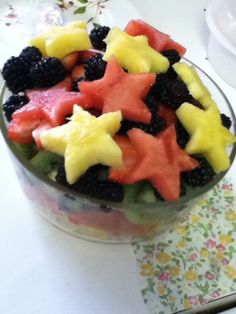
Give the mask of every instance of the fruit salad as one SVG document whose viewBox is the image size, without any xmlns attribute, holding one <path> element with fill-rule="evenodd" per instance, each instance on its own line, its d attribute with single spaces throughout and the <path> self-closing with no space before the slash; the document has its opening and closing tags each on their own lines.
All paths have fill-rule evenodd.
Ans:
<svg viewBox="0 0 236 314">
<path fill-rule="evenodd" d="M 31 40 L 18 56 L 13 56 L 5 62 L 2 72 L 7 87 L 12 94 L 3 104 L 7 128 L 7 137 L 15 146 L 31 169 L 40 175 L 56 189 L 63 191 L 62 196 L 55 199 L 46 186 L 29 183 L 26 190 L 31 199 L 51 208 L 51 212 L 75 225 L 115 235 L 126 233 L 135 236 L 150 235 L 161 222 L 160 215 L 145 215 L 145 207 L 165 205 L 174 206 L 191 191 L 206 186 L 230 167 L 229 149 L 236 141 L 235 135 L 230 131 L 232 120 L 220 110 L 195 69 L 184 60 L 185 48 L 167 35 L 141 20 L 131 20 L 123 30 L 117 27 L 97 26 L 88 33 L 86 23 L 82 21 L 73 22 L 63 26 L 55 26 Z M 134 209 L 134 204 L 141 204 L 143 211 L 139 212 Z M 100 204 L 100 210 L 96 210 L 96 206 L 88 205 L 90 201 Z M 76 202 L 77 197 L 84 200 L 83 206 Z M 29 178 L 27 171 L 23 174 Z M 164 220 L 169 218 L 163 215 Z"/>
</svg>

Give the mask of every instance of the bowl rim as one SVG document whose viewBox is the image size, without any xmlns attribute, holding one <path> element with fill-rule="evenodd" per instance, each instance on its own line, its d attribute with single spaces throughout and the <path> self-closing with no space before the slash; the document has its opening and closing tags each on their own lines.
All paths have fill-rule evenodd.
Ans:
<svg viewBox="0 0 236 314">
<path fill-rule="evenodd" d="M 179 200 L 173 202 L 169 201 L 159 201 L 152 203 L 145 203 L 143 202 L 131 204 L 127 202 L 113 202 L 94 198 L 78 192 L 59 184 L 46 176 L 32 166 L 30 164 L 26 158 L 24 158 L 17 148 L 14 142 L 9 140 L 7 134 L 7 121 L 4 115 L 2 106 L 5 92 L 7 88 L 4 81 L 0 91 L 0 130 L 7 145 L 10 151 L 18 162 L 24 167 L 24 169 L 34 176 L 40 181 L 54 189 L 58 190 L 65 195 L 69 195 L 77 199 L 78 197 L 81 201 L 95 205 L 105 206 L 120 211 L 126 210 L 139 209 L 154 210 L 160 207 L 163 209 L 171 207 L 175 205 L 179 208 L 198 198 L 209 191 L 220 182 L 230 169 L 236 156 L 236 143 L 232 144 L 229 157 L 230 161 L 230 166 L 227 170 L 215 175 L 215 178 L 209 183 L 202 187 L 194 187 L 191 191 L 191 195 L 186 195 L 179 198 Z M 229 101 L 224 93 L 217 83 L 203 70 L 193 62 L 184 57 L 182 59 L 193 66 L 211 81 L 212 84 L 217 88 L 227 105 L 233 120 L 232 126 L 234 134 L 236 134 L 236 117 L 233 109 Z"/>
<path fill-rule="evenodd" d="M 212 0 L 209 4 L 206 11 L 206 22 L 210 30 L 212 36 L 213 35 L 214 36 L 216 40 L 220 42 L 224 48 L 225 48 L 231 53 L 235 56 L 236 56 L 236 48 L 223 34 L 221 30 L 217 26 L 215 22 L 214 15 L 214 10 L 215 6 L 220 4 L 223 5 L 225 4 L 224 0 Z"/>
</svg>

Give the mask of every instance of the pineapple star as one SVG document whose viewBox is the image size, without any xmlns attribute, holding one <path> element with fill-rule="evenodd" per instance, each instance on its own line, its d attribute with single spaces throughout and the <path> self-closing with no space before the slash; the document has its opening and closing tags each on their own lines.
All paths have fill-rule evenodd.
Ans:
<svg viewBox="0 0 236 314">
<path fill-rule="evenodd" d="M 115 58 L 113 58 L 108 61 L 104 77 L 101 79 L 89 82 L 80 82 L 80 92 L 84 95 L 89 97 L 94 100 L 84 106 L 87 109 L 91 107 L 100 110 L 104 113 L 118 111 L 116 110 L 121 110 L 123 119 L 146 123 L 149 123 L 151 119 L 151 113 L 146 106 L 143 100 L 150 88 L 155 82 L 155 75 L 147 73 L 137 74 L 128 74 L 119 65 Z"/>
<path fill-rule="evenodd" d="M 190 93 L 203 107 L 205 109 L 209 108 L 211 106 L 215 107 L 216 110 L 218 110 L 216 104 L 212 98 L 210 93 L 203 83 L 196 70 L 194 67 L 189 65 L 185 63 L 178 62 L 173 65 L 174 69 L 179 76 L 186 85 Z"/>
<path fill-rule="evenodd" d="M 73 109 L 73 114 L 71 118 L 71 121 L 66 124 L 42 132 L 40 138 L 42 145 L 45 149 L 63 156 L 64 154 L 65 162 L 65 168 L 67 180 L 69 184 L 75 183 L 83 173 L 85 173 L 88 168 L 96 164 L 101 164 L 109 166 L 122 166 L 122 154 L 120 148 L 115 142 L 112 137 L 120 128 L 121 115 L 120 111 L 104 114 L 97 118 L 77 105 L 75 105 Z"/>
<path fill-rule="evenodd" d="M 154 49 L 149 45 L 147 36 L 140 35 L 138 36 L 132 36 L 116 27 L 115 27 L 110 30 L 105 40 L 107 47 L 103 59 L 107 61 L 111 58 L 115 57 L 120 65 L 124 68 L 128 70 L 129 73 L 164 73 L 168 70 L 169 64 L 168 59 Z"/>
<path fill-rule="evenodd" d="M 177 116 L 183 125 L 190 135 L 190 139 L 186 146 L 186 151 L 190 154 L 196 154 L 200 153 L 204 155 L 214 170 L 215 172 L 219 172 L 224 171 L 228 169 L 230 165 L 230 161 L 226 150 L 227 146 L 236 142 L 236 137 L 226 128 L 222 125 L 219 111 L 213 106 L 210 106 L 207 110 L 203 110 L 189 103 L 183 103 L 176 112 Z"/>
</svg>

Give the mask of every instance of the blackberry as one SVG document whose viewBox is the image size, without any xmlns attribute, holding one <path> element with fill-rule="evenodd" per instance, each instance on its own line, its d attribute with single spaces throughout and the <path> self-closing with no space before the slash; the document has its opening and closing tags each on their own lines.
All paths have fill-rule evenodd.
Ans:
<svg viewBox="0 0 236 314">
<path fill-rule="evenodd" d="M 183 149 L 184 149 L 186 145 L 190 138 L 189 134 L 188 133 L 178 119 L 175 125 L 177 138 L 177 142 L 179 146 Z"/>
<path fill-rule="evenodd" d="M 169 70 L 165 73 L 162 73 L 157 75 L 156 77 L 156 81 L 155 83 L 153 86 L 154 87 L 154 85 L 158 92 L 158 88 L 159 89 L 166 87 L 170 84 L 171 84 L 173 78 L 172 77 L 172 72 L 173 71 Z"/>
<path fill-rule="evenodd" d="M 90 196 L 104 200 L 116 202 L 120 202 L 123 201 L 124 196 L 124 192 L 123 187 L 121 184 L 113 182 L 111 182 L 107 180 L 101 180 L 94 184 L 93 188 L 90 192 L 89 194 Z"/>
<path fill-rule="evenodd" d="M 91 30 L 90 34 L 90 38 L 92 45 L 95 49 L 101 50 L 105 50 L 106 48 L 106 44 L 103 40 L 105 39 L 107 35 L 110 30 L 110 28 L 106 26 L 98 26 L 100 27 L 95 27 L 95 28 Z"/>
<path fill-rule="evenodd" d="M 79 88 L 79 83 L 83 81 L 85 81 L 85 77 L 83 76 L 84 77 L 80 77 L 72 82 L 72 91 L 79 92 L 80 91 Z"/>
<path fill-rule="evenodd" d="M 84 63 L 85 75 L 86 80 L 91 81 L 99 79 L 103 77 L 106 68 L 107 62 L 102 59 L 102 55 L 98 53 L 99 54 L 97 54 L 90 58 Z"/>
<path fill-rule="evenodd" d="M 32 81 L 34 87 L 50 87 L 58 83 L 63 80 L 66 76 L 67 72 L 65 68 L 62 64 L 59 59 L 52 57 L 46 57 L 36 63 L 30 68 L 29 75 Z"/>
<path fill-rule="evenodd" d="M 22 50 L 19 56 L 20 57 L 24 59 L 25 61 L 26 62 L 31 66 L 37 62 L 38 62 L 42 59 L 42 55 L 41 51 L 37 48 L 33 46 L 31 47 L 27 47 Z"/>
<path fill-rule="evenodd" d="M 164 103 L 170 107 L 175 110 L 184 102 L 187 101 L 200 108 L 203 109 L 203 108 L 199 101 L 192 97 L 185 83 L 180 79 L 178 77 L 172 66 L 166 73 L 157 75 L 155 84 L 150 88 L 149 92 L 145 98 L 145 101 L 147 98 L 147 102 L 152 102 L 157 100 L 160 102 Z"/>
<path fill-rule="evenodd" d="M 183 81 L 181 80 L 176 80 L 172 82 L 170 91 L 171 93 L 172 101 L 171 106 L 173 109 L 177 109 L 186 101 L 190 101 L 191 97 L 191 95 L 190 95 L 187 87 Z"/>
<path fill-rule="evenodd" d="M 230 129 L 231 125 L 232 125 L 232 121 L 231 121 L 230 117 L 229 117 L 226 115 L 222 113 L 221 116 L 222 125 L 228 129 Z"/>
<path fill-rule="evenodd" d="M 147 94 L 144 99 L 143 99 L 146 105 L 151 112 L 154 112 L 158 110 L 159 102 L 156 98 L 154 94 L 153 96 L 153 92 L 152 94 L 151 92 Z"/>
<path fill-rule="evenodd" d="M 66 180 L 65 168 L 63 166 L 58 169 L 57 174 L 55 178 L 58 183 L 70 188 L 71 189 L 87 195 L 93 197 L 105 200 L 119 202 L 123 200 L 124 194 L 122 185 L 117 183 L 111 182 L 103 178 L 101 180 L 99 176 L 102 169 L 107 168 L 101 165 L 97 165 L 88 169 L 85 174 L 83 174 L 75 184 L 69 185 Z"/>
<path fill-rule="evenodd" d="M 191 97 L 188 90 L 186 85 L 185 84 L 182 80 L 175 80 L 171 82 L 171 83 L 167 88 L 167 94 L 163 95 L 163 101 L 165 101 L 168 106 L 175 110 L 177 110 L 182 103 L 188 101 L 190 101 Z"/>
<path fill-rule="evenodd" d="M 200 187 L 205 185 L 211 181 L 215 175 L 215 173 L 214 171 L 208 162 L 204 157 L 200 156 L 195 156 L 197 157 L 193 157 L 199 162 L 199 166 L 196 168 L 192 170 L 187 172 L 183 172 L 182 175 L 183 181 L 192 186 L 198 186 Z"/>
<path fill-rule="evenodd" d="M 80 177 L 76 183 L 74 183 L 72 187 L 73 189 L 78 191 L 83 194 L 87 194 L 91 196 L 92 196 L 91 194 L 94 188 L 94 186 L 97 182 L 98 180 L 98 176 L 100 169 L 103 166 L 99 165 L 97 165 L 92 167 L 91 167 Z"/>
<path fill-rule="evenodd" d="M 57 169 L 57 173 L 55 177 L 56 182 L 64 186 L 69 187 L 69 185 L 66 179 L 66 175 L 64 166 L 62 166 Z"/>
<path fill-rule="evenodd" d="M 28 103 L 28 99 L 26 96 L 22 95 L 13 95 L 9 97 L 3 105 L 3 110 L 8 121 L 10 121 L 12 117 L 13 112 L 19 109 L 27 103 Z"/>
<path fill-rule="evenodd" d="M 172 68 L 169 69 L 167 73 L 157 75 L 156 81 L 155 83 L 151 88 L 148 95 L 152 95 L 157 100 L 158 100 L 171 108 L 175 110 L 184 102 L 186 101 L 190 101 L 191 97 L 187 88 L 187 87 L 183 81 L 179 79 L 176 79 L 177 75 Z M 171 75 L 176 75 L 176 78 L 175 76 Z"/>
<path fill-rule="evenodd" d="M 167 71 L 168 72 L 164 73 L 169 80 L 171 81 L 177 79 L 178 76 L 176 72 L 175 71 L 172 66 L 170 66 Z"/>
<path fill-rule="evenodd" d="M 193 105 L 201 109 L 204 109 L 200 102 L 195 99 L 195 98 L 190 95 L 190 97 L 189 102 Z"/>
<path fill-rule="evenodd" d="M 155 113 L 154 114 L 153 112 L 152 117 L 150 124 L 135 122 L 128 120 L 122 120 L 121 122 L 121 126 L 119 130 L 119 133 L 122 134 L 126 134 L 130 129 L 134 128 L 138 128 L 149 134 L 155 135 L 161 131 L 166 127 L 166 122 Z"/>
<path fill-rule="evenodd" d="M 163 99 L 168 99 L 168 97 L 170 98 L 169 86 L 171 85 L 173 80 L 176 79 L 177 75 L 175 71 L 171 68 L 165 73 L 159 74 L 156 77 L 156 81 L 152 86 L 149 91 L 149 92 L 145 98 L 149 104 L 151 98 L 150 97 L 154 98 L 152 100 L 153 103 L 153 100 L 158 101 L 163 101 Z"/>
<path fill-rule="evenodd" d="M 187 192 L 186 190 L 186 186 L 184 185 L 183 180 L 181 180 L 180 191 L 180 197 L 185 196 Z"/>
<path fill-rule="evenodd" d="M 101 166 L 100 165 L 96 165 L 96 166 L 91 167 L 81 176 L 77 182 L 71 185 L 69 185 L 66 179 L 66 174 L 64 166 L 59 167 L 57 171 L 57 173 L 55 177 L 56 182 L 70 188 L 74 190 L 78 190 L 82 193 L 87 193 L 90 189 L 92 184 L 96 181 L 97 181 L 98 175 L 98 171 Z"/>
<path fill-rule="evenodd" d="M 167 58 L 168 58 L 170 65 L 172 65 L 177 62 L 179 62 L 181 58 L 177 51 L 173 49 L 169 49 L 169 50 L 162 51 L 162 55 L 166 57 Z"/>
<path fill-rule="evenodd" d="M 29 75 L 29 66 L 27 62 L 22 58 L 18 57 L 11 57 L 11 58 L 7 60 L 3 67 L 2 74 L 8 88 L 12 93 L 17 94 L 17 93 L 25 91 L 25 89 L 32 87 L 31 81 Z"/>
</svg>

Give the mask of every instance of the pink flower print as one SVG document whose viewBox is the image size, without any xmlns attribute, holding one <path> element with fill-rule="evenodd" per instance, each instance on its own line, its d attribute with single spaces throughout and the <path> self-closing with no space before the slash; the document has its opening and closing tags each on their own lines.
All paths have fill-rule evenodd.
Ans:
<svg viewBox="0 0 236 314">
<path fill-rule="evenodd" d="M 225 246 L 222 244 L 218 244 L 216 247 L 216 249 L 220 251 L 224 251 L 225 250 Z"/>
<path fill-rule="evenodd" d="M 190 305 L 197 305 L 199 303 L 199 299 L 198 296 L 189 296 L 189 298 L 188 298 L 190 303 L 192 304 Z"/>
<path fill-rule="evenodd" d="M 216 208 L 212 207 L 210 207 L 209 210 L 210 212 L 214 213 L 218 210 Z"/>
<path fill-rule="evenodd" d="M 162 281 L 168 281 L 170 277 L 170 274 L 166 272 L 162 272 L 164 273 L 160 273 L 158 276 L 158 279 Z"/>
<path fill-rule="evenodd" d="M 220 297 L 220 295 L 219 291 L 215 291 L 211 293 L 211 297 L 216 298 Z"/>
<path fill-rule="evenodd" d="M 215 275 L 208 271 L 205 273 L 205 277 L 209 280 L 213 280 L 215 277 Z"/>
<path fill-rule="evenodd" d="M 210 239 L 205 243 L 208 249 L 209 248 L 210 249 L 215 247 L 216 246 L 216 242 L 211 239 Z"/>
<path fill-rule="evenodd" d="M 206 304 L 208 301 L 208 300 L 203 298 L 203 297 L 200 296 L 199 299 L 199 304 L 202 305 Z"/>
<path fill-rule="evenodd" d="M 230 185 L 228 184 L 224 184 L 221 186 L 223 187 L 221 188 L 226 190 L 230 188 Z"/>
<path fill-rule="evenodd" d="M 198 255 L 195 253 L 194 253 L 190 255 L 190 260 L 194 262 L 198 259 Z"/>
<path fill-rule="evenodd" d="M 221 261 L 222 264 L 224 265 L 228 265 L 229 264 L 229 260 L 227 258 L 223 258 Z"/>
</svg>

